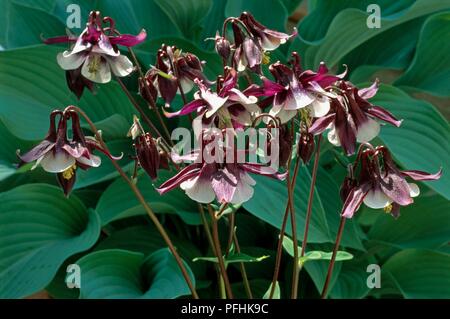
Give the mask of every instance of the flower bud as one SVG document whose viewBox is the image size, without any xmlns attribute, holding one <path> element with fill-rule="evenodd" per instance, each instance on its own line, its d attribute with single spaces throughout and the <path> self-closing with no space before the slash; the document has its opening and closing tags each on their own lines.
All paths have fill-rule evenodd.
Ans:
<svg viewBox="0 0 450 319">
<path fill-rule="evenodd" d="M 290 131 L 287 126 L 281 126 L 280 128 L 279 149 L 279 164 L 281 167 L 285 167 L 290 157 L 292 152 L 293 136 L 292 136 Z"/>
<path fill-rule="evenodd" d="M 218 54 L 225 60 L 227 60 L 229 57 L 231 52 L 230 43 L 225 37 L 223 37 L 219 36 L 219 33 L 217 33 L 215 39 L 215 49 Z"/>
<path fill-rule="evenodd" d="M 153 83 L 153 78 L 155 77 L 149 74 L 143 78 L 139 78 L 138 82 L 139 86 L 139 92 L 141 96 L 145 101 L 151 105 L 156 101 L 157 97 L 157 90 Z"/>
<path fill-rule="evenodd" d="M 298 155 L 303 161 L 306 165 L 309 162 L 314 152 L 315 148 L 315 146 L 314 135 L 310 133 L 301 133 L 300 138 L 298 151 Z"/>
<path fill-rule="evenodd" d="M 134 144 L 138 161 L 140 165 L 153 180 L 157 178 L 157 171 L 160 165 L 160 156 L 159 151 L 154 139 L 150 136 L 151 135 L 147 133 L 137 137 Z"/>
</svg>

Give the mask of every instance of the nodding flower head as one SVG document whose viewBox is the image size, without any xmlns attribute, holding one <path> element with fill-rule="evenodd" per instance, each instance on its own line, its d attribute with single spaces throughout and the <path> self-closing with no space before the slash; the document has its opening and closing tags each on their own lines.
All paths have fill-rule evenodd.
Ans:
<svg viewBox="0 0 450 319">
<path fill-rule="evenodd" d="M 223 161 L 217 160 L 228 158 L 227 153 L 231 152 L 235 154 L 238 152 L 235 148 L 229 148 L 225 143 L 221 143 L 222 139 L 222 130 L 204 130 L 201 135 L 200 148 L 188 154 L 181 156 L 174 154 L 172 157 L 174 161 L 185 160 L 193 162 L 184 168 L 176 175 L 165 182 L 157 189 L 161 195 L 179 186 L 183 189 L 190 198 L 200 203 L 210 203 L 215 199 L 220 203 L 230 203 L 235 204 L 242 203 L 249 200 L 253 195 L 253 187 L 256 183 L 248 173 L 253 173 L 280 179 L 284 179 L 285 175 L 274 172 L 272 168 L 258 163 L 241 162 L 237 161 L 237 156 L 233 156 L 233 161 Z M 205 158 L 203 154 L 210 154 L 211 158 Z"/>
<path fill-rule="evenodd" d="M 240 15 L 240 19 L 244 24 L 250 33 L 260 41 L 262 49 L 266 51 L 271 51 L 277 49 L 280 45 L 285 43 L 291 38 L 297 35 L 296 28 L 291 35 L 273 30 L 270 29 L 260 23 L 248 12 L 244 12 Z"/>
<path fill-rule="evenodd" d="M 142 167 L 152 180 L 157 179 L 158 174 L 158 170 L 162 168 L 167 169 L 169 168 L 168 157 L 167 153 L 159 146 L 159 141 L 153 138 L 149 133 L 145 133 L 136 116 L 134 122 L 132 126 L 129 131 L 128 136 L 132 137 L 134 141 L 133 147 L 135 148 L 137 164 Z"/>
<path fill-rule="evenodd" d="M 273 105 L 269 114 L 280 119 L 282 123 L 286 123 L 296 116 L 299 110 L 304 109 L 308 112 L 310 117 L 317 118 L 324 116 L 330 111 L 330 97 L 336 96 L 327 90 L 331 84 L 344 77 L 346 72 L 339 75 L 332 75 L 328 74 L 328 70 L 323 62 L 316 73 L 310 70 L 302 71 L 300 64 L 300 60 L 298 55 L 295 51 L 290 66 L 277 62 L 269 66 L 269 70 L 272 74 L 276 81 L 274 82 L 262 76 L 263 86 L 259 88 L 255 86 L 248 92 L 257 96 L 264 96 L 272 99 Z"/>
<path fill-rule="evenodd" d="M 196 55 L 188 52 L 185 53 L 176 47 L 163 44 L 160 50 L 158 50 L 156 62 L 154 67 L 148 71 L 145 77 L 147 81 L 153 83 L 167 107 L 170 105 L 177 93 L 180 94 L 182 89 L 184 94 L 190 92 L 194 85 L 194 80 L 199 79 L 208 85 L 212 84 L 203 73 L 203 66 L 204 62 L 200 61 Z"/>
<path fill-rule="evenodd" d="M 419 188 L 416 184 L 407 182 L 405 178 L 410 178 L 418 181 L 439 179 L 442 173 L 442 169 L 433 174 L 415 170 L 413 171 L 403 171 L 399 169 L 393 160 L 389 150 L 385 147 L 381 146 L 374 148 L 369 144 L 363 144 L 358 153 L 356 161 L 351 170 L 353 172 L 360 166 L 358 177 L 353 176 L 353 173 L 345 179 L 341 189 L 341 195 L 345 197 L 345 200 L 342 211 L 342 217 L 351 218 L 358 209 L 362 203 L 371 208 L 376 209 L 382 209 L 396 218 L 400 215 L 400 206 L 406 206 L 413 203 L 413 197 L 418 196 L 420 192 Z"/>
<path fill-rule="evenodd" d="M 198 117 L 194 119 L 193 126 L 196 136 L 199 136 L 201 131 L 206 128 L 217 127 L 221 129 L 226 128 L 240 128 L 251 125 L 255 116 L 259 114 L 260 110 L 255 96 L 248 95 L 245 91 L 240 91 L 237 87 L 237 72 L 232 68 L 226 67 L 224 71 L 224 76 L 218 77 L 216 93 L 214 92 L 201 81 L 197 80 L 195 82 L 199 89 L 194 95 L 195 100 L 183 106 L 180 111 L 173 113 L 166 113 L 166 116 L 170 117 L 188 114 L 197 111 Z"/>
<path fill-rule="evenodd" d="M 94 149 L 98 149 L 110 157 L 116 159 L 120 159 L 114 157 L 101 147 L 93 137 L 86 137 L 81 128 L 78 113 L 67 108 L 65 111 L 55 110 L 50 115 L 50 125 L 47 135 L 44 140 L 25 154 L 21 155 L 18 149 L 17 154 L 21 161 L 19 166 L 23 165 L 26 163 L 35 162 L 32 168 L 33 169 L 40 165 L 45 171 L 57 174 L 57 179 L 67 196 L 69 195 L 76 180 L 76 170 L 78 167 L 84 170 L 101 165 L 101 158 L 92 153 Z M 72 138 L 68 140 L 67 133 L 67 121 L 71 119 L 72 129 Z M 58 125 L 55 124 L 59 115 Z"/>
<path fill-rule="evenodd" d="M 80 98 L 85 87 L 92 91 L 93 87 L 92 82 L 99 83 L 108 83 L 111 79 L 111 71 L 118 77 L 123 77 L 129 75 L 134 69 L 131 61 L 125 56 L 121 55 L 117 45 L 128 47 L 134 46 L 144 41 L 146 37 L 146 33 L 144 29 L 136 36 L 125 34 L 120 34 L 115 28 L 114 20 L 109 17 L 102 18 L 100 12 L 94 11 L 90 13 L 86 28 L 82 32 L 78 37 L 72 36 L 62 36 L 43 40 L 47 44 L 61 43 L 65 42 L 74 44 L 71 49 L 58 54 L 57 61 L 61 68 L 65 70 L 69 88 Z"/>
<path fill-rule="evenodd" d="M 309 131 L 315 134 L 321 134 L 324 130 L 329 129 L 328 136 L 328 140 L 333 144 L 337 146 L 342 146 L 347 155 L 354 154 L 356 147 L 356 142 L 364 143 L 370 141 L 378 135 L 380 130 L 380 124 L 374 119 L 378 119 L 398 127 L 400 126 L 402 121 L 395 118 L 393 114 L 381 107 L 374 105 L 367 100 L 375 95 L 378 89 L 378 81 L 375 81 L 370 87 L 362 89 L 358 89 L 349 82 L 340 81 L 336 88 L 337 96 L 331 99 L 331 108 L 329 114 L 321 118 L 315 120 Z"/>
</svg>

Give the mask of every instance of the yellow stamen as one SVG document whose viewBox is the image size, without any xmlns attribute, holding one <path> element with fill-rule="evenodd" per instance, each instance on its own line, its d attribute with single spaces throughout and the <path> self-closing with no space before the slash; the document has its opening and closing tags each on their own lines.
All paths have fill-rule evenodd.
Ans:
<svg viewBox="0 0 450 319">
<path fill-rule="evenodd" d="M 97 73 L 100 67 L 101 59 L 102 58 L 98 55 L 94 55 L 91 59 L 88 66 L 89 67 L 88 71 L 90 72 L 88 73 Z"/>
<path fill-rule="evenodd" d="M 384 212 L 388 214 L 391 213 L 393 206 L 392 208 L 392 204 L 390 204 L 384 207 Z"/>
<path fill-rule="evenodd" d="M 74 164 L 68 168 L 64 171 L 62 173 L 62 177 L 67 180 L 69 180 L 74 176 L 76 168 L 76 165 Z"/>
<path fill-rule="evenodd" d="M 270 56 L 268 52 L 264 52 L 262 58 L 262 64 L 266 65 L 270 63 Z"/>
</svg>

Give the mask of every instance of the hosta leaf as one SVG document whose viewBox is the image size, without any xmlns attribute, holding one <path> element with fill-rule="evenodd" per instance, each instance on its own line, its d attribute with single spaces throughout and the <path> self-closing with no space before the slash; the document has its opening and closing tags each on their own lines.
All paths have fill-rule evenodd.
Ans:
<svg viewBox="0 0 450 319">
<path fill-rule="evenodd" d="M 367 284 L 367 280 L 371 273 L 366 271 L 368 265 L 376 261 L 374 260 L 370 262 L 368 258 L 360 257 L 359 258 L 348 261 L 342 264 L 342 267 L 337 280 L 333 287 L 329 291 L 329 297 L 333 299 L 347 299 L 364 298 L 370 290 Z"/>
<path fill-rule="evenodd" d="M 169 213 L 179 215 L 186 223 L 196 225 L 202 224 L 201 223 L 197 204 L 188 198 L 183 191 L 176 189 L 164 195 L 160 195 L 156 190 L 149 176 L 145 174 L 140 174 L 138 181 L 138 186 L 149 204 L 154 211 L 158 213 Z M 119 178 L 108 187 L 102 195 L 97 205 L 98 212 L 104 225 L 114 220 L 126 217 L 144 214 L 146 213 L 127 184 Z M 162 170 L 161 169 L 159 179 L 159 181 L 166 181 L 172 173 Z"/>
<path fill-rule="evenodd" d="M 397 220 L 386 214 L 381 214 L 371 229 L 368 235 L 371 240 L 403 249 L 406 248 L 437 248 L 443 244 L 448 242 L 450 235 L 450 205 L 448 200 L 438 195 L 429 196 L 423 195 L 414 200 L 414 203 L 406 207 L 401 207 L 401 217 Z M 369 212 L 373 215 L 380 212 Z"/>
<path fill-rule="evenodd" d="M 55 17 L 48 13 L 45 7 L 39 8 L 34 8 L 27 5 L 21 5 L 12 1 L 4 1 L 2 13 L 0 13 L 0 18 L 5 21 L 5 26 L 0 33 L 3 33 L 4 40 L 0 38 L 0 45 L 7 49 L 30 45 L 42 43 L 40 36 L 41 34 L 47 37 L 61 35 L 65 34 L 65 25 Z"/>
<path fill-rule="evenodd" d="M 405 2 L 394 8 L 383 11 L 383 6 L 381 6 L 381 28 L 372 29 L 367 27 L 367 17 L 369 16 L 364 7 L 364 11 L 355 8 L 351 8 L 340 11 L 339 13 L 335 12 L 331 15 L 332 21 L 327 30 L 325 37 L 319 41 L 314 43 L 307 49 L 305 57 L 305 65 L 308 67 L 317 67 L 321 61 L 326 61 L 329 66 L 334 66 L 347 54 L 360 45 L 378 35 L 394 27 L 417 18 L 445 9 L 449 7 L 449 1 L 429 0 L 419 0 L 413 3 L 411 1 Z M 322 19 L 318 19 L 316 23 L 322 23 Z M 311 32 L 317 32 L 314 28 L 310 28 Z M 299 28 L 302 29 L 302 24 Z"/>
<path fill-rule="evenodd" d="M 288 18 L 287 11 L 283 4 L 278 0 L 267 1 L 249 0 L 245 1 L 235 0 L 228 0 L 225 10 L 225 17 L 233 16 L 238 17 L 243 11 L 247 11 L 254 15 L 255 18 L 261 23 L 268 27 L 273 28 L 278 31 L 283 32 L 285 31 L 287 19 Z"/>
<path fill-rule="evenodd" d="M 172 254 L 166 249 L 161 249 L 144 258 L 144 254 L 124 250 L 110 249 L 91 253 L 81 258 L 77 263 L 80 266 L 82 275 L 81 280 L 80 297 L 87 299 L 97 298 L 112 299 L 124 298 L 131 299 L 138 298 L 151 299 L 176 298 L 185 295 L 189 295 L 190 291 Z M 192 273 L 186 264 L 191 279 L 195 282 Z"/>
<path fill-rule="evenodd" d="M 159 0 L 153 0 L 160 7 L 163 12 L 165 12 L 174 25 L 177 25 L 185 37 L 196 40 L 200 40 L 198 37 L 202 22 L 209 10 L 212 4 L 212 0 L 175 0 L 171 1 Z"/>
<path fill-rule="evenodd" d="M 157 36 L 168 35 L 179 35 L 182 33 L 177 24 L 173 24 L 173 19 L 166 14 L 154 0 L 125 0 L 121 1 L 111 0 L 98 0 L 97 8 L 101 11 L 104 16 L 112 16 L 116 21 L 116 28 L 122 33 L 129 33 L 136 34 L 143 28 L 148 32 L 148 38 L 153 38 Z"/>
<path fill-rule="evenodd" d="M 280 229 L 287 201 L 286 181 L 280 181 L 262 176 L 252 176 L 256 182 L 254 189 L 254 195 L 248 202 L 244 203 L 243 207 L 257 217 L 279 229 Z M 305 223 L 305 214 L 307 206 L 308 194 L 311 178 L 307 169 L 303 165 L 299 171 L 293 200 L 295 209 L 297 228 L 297 235 L 302 237 Z M 316 191 L 314 201 L 315 203 L 313 207 L 308 241 L 312 243 L 318 243 L 329 242 L 333 240 L 326 217 L 321 200 Z M 290 219 L 289 217 L 286 229 L 286 234 L 292 235 Z"/>
<path fill-rule="evenodd" d="M 96 242 L 100 231 L 100 221 L 95 211 L 87 211 L 83 204 L 73 195 L 69 199 L 65 198 L 61 190 L 55 187 L 44 184 L 30 184 L 21 186 L 0 194 L 1 209 L 0 214 L 0 283 L 0 297 L 5 298 L 21 298 L 41 290 L 50 282 L 60 266 L 69 256 L 88 249 Z"/>
<path fill-rule="evenodd" d="M 448 142 L 450 139 L 450 128 L 447 122 L 437 110 L 430 103 L 412 98 L 399 89 L 386 85 L 382 85 L 376 96 L 370 100 L 373 103 L 383 107 L 395 114 L 397 118 L 404 120 L 401 127 L 397 128 L 390 125 L 383 126 L 379 137 L 392 152 L 394 156 L 405 169 L 412 170 L 421 170 L 433 173 L 437 172 L 442 166 L 443 174 L 439 180 L 425 182 L 425 184 L 448 199 L 450 199 L 450 159 L 450 145 Z"/>
<path fill-rule="evenodd" d="M 450 298 L 450 254 L 424 250 L 408 249 L 400 252 L 390 258 L 381 268 L 382 277 L 381 284 L 383 289 L 383 282 L 394 284 L 405 298 L 424 298 L 429 299 L 446 298 Z"/>
<path fill-rule="evenodd" d="M 280 282 L 276 281 L 274 292 L 272 298 L 273 299 L 280 299 L 280 288 L 279 283 Z M 270 293 L 271 292 L 273 283 L 271 283 L 268 289 L 264 295 L 263 295 L 262 299 L 269 299 Z"/>
<path fill-rule="evenodd" d="M 137 226 L 133 226 L 115 231 L 102 241 L 95 247 L 95 250 L 120 249 L 143 253 L 146 256 L 161 248 L 167 247 L 167 245 L 159 233 L 153 225 L 141 225 Z M 205 270 L 205 265 L 200 263 L 193 264 L 191 260 L 197 256 L 201 255 L 200 251 L 192 242 L 181 239 L 169 232 L 169 236 L 180 255 L 191 267 L 195 274 L 204 274 Z"/>
<path fill-rule="evenodd" d="M 416 88 L 440 96 L 450 96 L 450 88 L 449 84 L 450 74 L 450 58 L 448 54 L 450 50 L 450 12 L 448 12 L 433 15 L 427 19 L 421 32 L 415 53 L 414 59 L 410 66 L 402 76 L 394 83 L 397 85 Z M 447 8 L 450 9 L 450 3 Z"/>
</svg>

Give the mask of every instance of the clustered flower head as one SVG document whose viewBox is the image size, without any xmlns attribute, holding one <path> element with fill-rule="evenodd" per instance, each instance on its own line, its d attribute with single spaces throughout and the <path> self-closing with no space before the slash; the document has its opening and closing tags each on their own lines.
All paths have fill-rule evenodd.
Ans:
<svg viewBox="0 0 450 319">
<path fill-rule="evenodd" d="M 166 106 L 170 106 L 176 94 L 187 93 L 193 89 L 195 79 L 198 79 L 209 85 L 210 82 L 203 73 L 203 62 L 198 57 L 193 54 L 188 52 L 184 53 L 175 46 L 170 46 L 164 44 L 158 51 L 155 66 L 148 71 L 145 76 L 145 83 L 152 88 L 152 92 L 157 92 L 164 101 Z M 141 89 L 140 91 L 144 98 L 146 98 L 145 92 Z M 151 98 L 156 99 L 156 94 Z"/>
<path fill-rule="evenodd" d="M 223 61 L 223 71 L 213 83 L 203 73 L 204 62 L 195 55 L 174 46 L 163 44 L 156 54 L 156 63 L 138 78 L 139 94 L 160 114 L 155 102 L 160 97 L 164 103 L 163 113 L 169 118 L 194 114 L 192 128 L 199 146 L 195 151 L 180 155 L 173 152 L 162 136 L 154 136 L 144 130 L 136 117 L 129 133 L 134 141 L 136 165 L 142 168 L 153 180 L 157 180 L 159 168 L 171 169 L 171 162 L 179 172 L 156 189 L 162 194 L 180 186 L 189 197 L 200 203 L 213 202 L 239 204 L 252 198 L 255 182 L 249 173 L 283 179 L 292 159 L 296 157 L 307 165 L 316 151 L 315 136 L 323 134 L 326 130 L 329 142 L 342 149 L 347 156 L 353 155 L 360 145 L 355 162 L 341 188 L 341 196 L 344 202 L 343 217 L 351 218 L 363 203 L 372 208 L 383 208 L 395 217 L 399 216 L 399 207 L 409 205 L 419 193 L 417 185 L 406 182 L 406 177 L 418 180 L 439 179 L 441 172 L 432 175 L 418 171 L 402 171 L 397 168 L 388 149 L 384 146 L 373 147 L 369 144 L 380 132 L 380 121 L 399 127 L 402 122 L 387 110 L 370 102 L 377 92 L 379 84 L 377 79 L 370 87 L 361 89 L 345 79 L 347 70 L 340 74 L 332 74 L 323 61 L 316 71 L 303 69 L 299 53 L 293 52 L 287 64 L 277 61 L 271 64 L 268 53 L 297 35 L 296 29 L 290 34 L 268 29 L 246 11 L 239 16 L 227 18 L 223 25 L 222 33 L 217 32 L 214 38 L 216 51 Z M 120 34 L 115 27 L 114 20 L 95 11 L 90 13 L 86 28 L 78 37 L 66 36 L 49 39 L 45 43 L 71 43 L 71 48 L 57 55 L 57 62 L 66 72 L 69 89 L 80 97 L 85 87 L 92 90 L 94 83 L 110 82 L 112 72 L 118 77 L 128 76 L 135 69 L 130 60 L 119 52 L 118 46 L 131 47 L 145 41 L 146 35 L 144 30 L 136 36 Z M 91 153 L 95 149 L 105 152 L 113 159 L 92 137 L 85 137 L 81 129 L 78 113 L 70 107 L 63 111 L 54 111 L 50 116 L 50 130 L 44 141 L 27 153 L 19 156 L 22 163 L 35 162 L 49 172 L 56 173 L 65 193 L 69 193 L 75 181 L 76 166 L 85 169 L 100 166 L 100 158 Z M 235 137 L 244 130 L 260 126 L 278 130 L 278 134 L 266 133 L 269 139 L 268 145 L 275 145 L 281 172 L 266 163 L 238 160 L 238 155 L 249 154 L 253 151 L 249 142 L 243 149 L 216 140 L 226 132 Z M 176 111 L 170 110 L 178 93 L 185 104 Z M 70 119 L 72 124 L 72 139 L 67 139 L 67 123 Z M 263 157 L 272 156 L 272 148 L 265 148 Z M 255 73 L 259 80 L 254 83 L 248 71 Z M 180 168 L 175 164 L 187 160 L 189 165 Z M 196 87 L 193 99 L 189 100 L 187 94 Z M 268 65 L 268 74 L 263 73 L 262 64 Z M 232 160 L 218 161 L 218 157 L 228 159 L 231 153 Z"/>
<path fill-rule="evenodd" d="M 189 154 L 182 156 L 175 154 L 172 155 L 174 161 L 190 161 L 192 163 L 183 169 L 176 175 L 164 183 L 157 189 L 161 195 L 179 186 L 183 189 L 190 198 L 200 203 L 210 203 L 215 199 L 220 203 L 226 203 L 237 204 L 242 203 L 250 199 L 253 195 L 253 187 L 256 183 L 249 173 L 253 173 L 278 179 L 284 179 L 286 174 L 280 174 L 268 166 L 256 163 L 252 163 L 238 160 L 241 158 L 238 153 L 247 151 L 236 148 L 234 142 L 231 147 L 222 137 L 227 134 L 225 130 L 213 129 L 203 130 L 200 139 L 200 147 Z"/>
<path fill-rule="evenodd" d="M 417 181 L 436 180 L 440 178 L 442 171 L 432 174 L 420 171 L 400 170 L 393 160 L 390 151 L 384 146 L 379 146 L 375 148 L 369 144 L 363 144 L 357 156 L 355 163 L 350 169 L 350 175 L 345 179 L 341 189 L 341 196 L 344 201 L 344 205 L 342 211 L 342 217 L 351 218 L 363 202 L 368 207 L 374 209 L 382 209 L 396 218 L 400 216 L 400 206 L 406 206 L 413 203 L 413 197 L 417 197 L 420 192 L 419 188 L 416 184 L 407 182 L 406 178 L 410 178 Z M 358 177 L 354 176 L 354 172 L 358 165 L 360 166 Z"/>
<path fill-rule="evenodd" d="M 99 167 L 101 163 L 101 158 L 93 154 L 95 148 L 115 160 L 122 158 L 112 156 L 108 151 L 101 147 L 95 138 L 90 136 L 85 136 L 80 126 L 80 120 L 77 112 L 69 107 L 65 111 L 56 110 L 51 113 L 48 133 L 45 139 L 25 154 L 21 155 L 18 149 L 17 154 L 21 161 L 20 166 L 28 163 L 35 162 L 32 168 L 33 169 L 40 165 L 45 171 L 57 174 L 57 179 L 67 197 L 69 195 L 76 180 L 76 171 L 78 167 L 84 170 L 94 167 Z M 71 120 L 72 134 L 71 140 L 67 136 L 68 127 L 67 122 Z M 59 116 L 58 123 L 56 126 L 56 121 Z"/>
<path fill-rule="evenodd" d="M 134 69 L 132 62 L 125 56 L 120 53 L 118 46 L 132 47 L 142 42 L 146 39 L 146 33 L 144 29 L 136 36 L 125 34 L 120 34 L 115 28 L 115 23 L 113 19 L 109 17 L 102 18 L 100 12 L 96 11 L 92 11 L 89 16 L 86 27 L 78 37 L 72 36 L 61 36 L 44 40 L 45 44 L 66 43 L 73 44 L 70 49 L 58 54 L 57 61 L 61 68 L 66 70 L 66 77 L 69 88 L 80 99 L 85 87 L 92 91 L 95 83 L 108 83 L 111 79 L 111 71 L 115 76 L 120 77 L 128 76 Z"/>
</svg>

